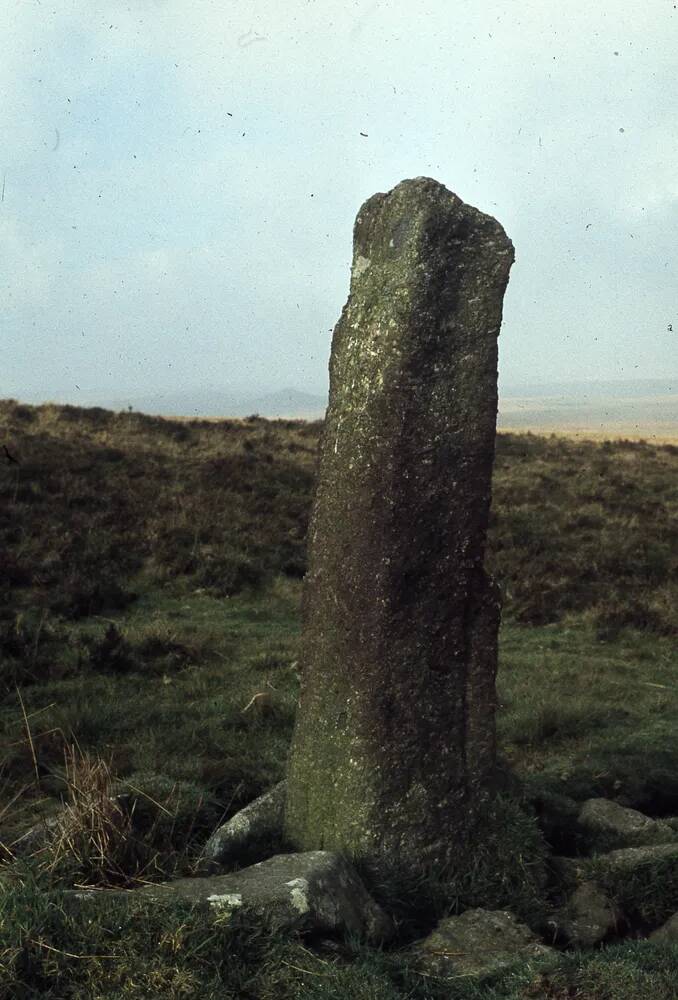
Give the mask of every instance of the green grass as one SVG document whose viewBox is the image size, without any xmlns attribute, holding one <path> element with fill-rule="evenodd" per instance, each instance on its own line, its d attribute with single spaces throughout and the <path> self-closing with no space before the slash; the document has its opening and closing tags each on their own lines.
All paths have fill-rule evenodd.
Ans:
<svg viewBox="0 0 678 1000">
<path fill-rule="evenodd" d="M 330 948 L 321 942 L 306 942 L 274 935 L 261 923 L 238 917 L 216 919 L 182 905 L 158 906 L 139 898 L 132 902 L 112 900 L 97 907 L 98 920 L 92 921 L 86 909 L 70 907 L 28 879 L 10 892 L 0 890 L 0 1000 L 27 1000 L 38 996 L 64 1000 L 172 998 L 199 996 L 204 1000 L 448 1000 L 567 1000 L 673 1000 L 678 976 L 678 947 L 641 942 L 614 946 L 599 952 L 564 954 L 545 962 L 523 963 L 480 984 L 463 977 L 441 980 L 419 973 L 410 949 L 388 953 L 348 941 Z"/>
<path fill-rule="evenodd" d="M 211 829 L 283 776 L 299 685 L 297 666 L 304 545 L 320 424 L 278 421 L 182 422 L 68 407 L 28 407 L 0 404 L 0 431 L 23 464 L 0 469 L 0 810 L 0 855 L 35 819 L 52 814 L 68 796 L 65 749 L 84 762 L 105 761 L 111 791 L 136 795 L 142 833 L 102 867 L 87 849 L 7 865 L 0 873 L 0 998 L 71 997 L 405 998 L 595 998 L 657 1000 L 674 996 L 678 957 L 675 947 L 630 941 L 592 953 L 559 955 L 554 968 L 520 965 L 481 987 L 463 979 L 442 983 L 421 975 L 413 965 L 410 944 L 444 913 L 481 903 L 507 907 L 539 926 L 551 890 L 543 880 L 543 849 L 577 849 L 556 825 L 545 829 L 545 846 L 526 806 L 508 803 L 502 822 L 493 821 L 445 886 L 372 879 L 371 890 L 399 917 L 401 932 L 394 946 L 382 952 L 348 941 L 331 948 L 314 939 L 279 938 L 258 922 L 219 923 L 184 909 L 110 905 L 110 918 L 95 927 L 85 915 L 67 911 L 55 889 L 78 882 L 124 885 L 198 871 L 200 851 Z M 499 436 L 488 558 L 503 588 L 505 608 L 500 644 L 498 728 L 502 759 L 522 780 L 528 801 L 561 795 L 565 825 L 570 800 L 604 795 L 657 816 L 678 815 L 678 688 L 676 684 L 676 449 L 629 443 L 589 444 L 524 435 Z M 642 926 L 655 926 L 673 907 L 674 872 L 667 869 L 607 886 Z M 273 712 L 264 716 L 241 712 L 254 693 L 263 690 L 273 697 Z"/>
<path fill-rule="evenodd" d="M 29 785 L 14 816 L 17 828 L 58 800 L 58 769 L 62 738 L 40 736 L 56 729 L 88 751 L 111 758 L 116 776 L 158 799 L 158 774 L 170 788 L 189 786 L 202 801 L 202 815 L 177 816 L 176 823 L 192 823 L 196 835 L 181 852 L 171 836 L 156 844 L 164 853 L 144 878 L 192 872 L 216 814 L 228 815 L 282 776 L 298 687 L 296 665 L 300 584 L 282 578 L 264 595 L 218 599 L 205 594 L 145 591 L 135 605 L 116 615 L 117 629 L 134 650 L 149 635 L 165 635 L 197 655 L 164 674 L 138 661 L 133 671 L 122 674 L 83 670 L 68 679 L 24 687 L 22 694 L 41 770 L 41 788 L 37 789 L 17 693 L 7 695 L 0 709 L 7 795 Z M 78 917 L 48 903 L 53 886 L 85 879 L 88 873 L 67 868 L 37 879 L 32 868 L 25 873 L 26 889 L 7 891 L 0 926 L 0 941 L 36 991 L 22 995 L 46 995 L 48 975 L 60 977 L 77 996 L 144 996 L 144 988 L 172 998 L 191 988 L 207 996 L 297 997 L 566 997 L 575 983 L 582 997 L 669 997 L 668 986 L 678 960 L 671 947 L 634 943 L 575 958 L 566 954 L 543 981 L 536 969 L 521 967 L 479 991 L 467 981 L 444 985 L 421 976 L 411 966 L 405 944 L 385 954 L 357 946 L 340 960 L 310 942 L 273 937 L 259 926 L 217 929 L 183 910 L 156 912 L 147 938 L 126 911 L 115 917 L 117 930 L 98 942 Z M 678 707 L 673 683 L 677 659 L 668 639 L 629 631 L 616 642 L 601 643 L 591 625 L 568 626 L 504 626 L 501 636 L 499 731 L 502 753 L 532 791 L 558 791 L 581 798 L 602 793 L 642 806 L 661 788 L 669 811 L 678 805 L 678 789 L 664 784 L 678 769 Z M 473 865 L 461 866 L 452 893 L 436 898 L 434 884 L 422 903 L 421 887 L 413 886 L 409 897 L 372 882 L 371 889 L 405 924 L 401 942 L 426 931 L 438 915 L 486 900 L 539 922 L 540 884 L 522 877 L 517 850 L 503 823 L 498 844 L 488 846 L 487 868 L 476 850 Z M 280 700 L 274 715 L 260 719 L 242 718 L 241 710 L 253 692 L 271 684 Z M 72 629 L 102 636 L 109 622 L 89 621 L 71 624 Z M 516 817 L 528 867 L 539 853 Z M 648 916 L 652 895 L 646 879 L 635 894 Z M 16 971 L 6 971 L 8 996 L 22 996 Z M 150 950 L 150 941 L 181 939 L 179 950 Z M 18 898 L 30 900 L 31 920 L 15 916 Z M 104 961 L 55 955 L 51 947 L 71 955 L 116 954 Z M 608 887 L 628 906 L 629 886 Z M 237 950 L 227 968 L 218 956 L 224 947 Z M 513 881 L 502 882 L 496 872 L 513 872 Z M 500 863 L 502 849 L 509 864 Z"/>
<path fill-rule="evenodd" d="M 657 814 L 678 814 L 678 686 L 677 682 L 678 650 L 670 639 L 628 630 L 614 642 L 600 642 L 594 629 L 581 623 L 567 627 L 555 625 L 528 629 L 509 624 L 502 627 L 498 686 L 500 743 L 510 763 L 534 786 L 580 799 L 593 796 L 609 796 L 629 806 Z"/>
<path fill-rule="evenodd" d="M 266 595 L 220 599 L 196 593 L 142 592 L 137 603 L 115 617 L 115 629 L 131 653 L 123 672 L 100 658 L 93 667 L 88 659 L 71 677 L 20 687 L 44 787 L 61 764 L 63 738 L 74 739 L 82 748 L 111 758 L 120 777 L 136 772 L 162 773 L 204 787 L 206 794 L 238 807 L 282 776 L 298 688 L 299 583 L 281 578 Z M 615 642 L 601 642 L 590 625 L 527 627 L 505 624 L 501 631 L 498 716 L 501 751 L 517 773 L 536 787 L 580 798 L 605 794 L 638 808 L 667 813 L 678 812 L 678 689 L 675 683 L 678 654 L 670 639 L 628 631 Z M 5 743 L 6 794 L 34 781 L 34 766 L 16 691 L 10 690 L 0 705 L 0 717 Z M 90 619 L 69 625 L 70 648 L 99 649 L 114 619 Z M 242 709 L 259 689 L 271 691 L 276 710 L 265 720 L 242 715 Z"/>
<path fill-rule="evenodd" d="M 298 632 L 298 583 L 281 580 L 264 602 L 253 597 L 224 601 L 202 594 L 143 593 L 135 606 L 118 615 L 115 628 L 131 651 L 131 664 L 122 672 L 100 663 L 94 669 L 87 660 L 78 672 L 63 679 L 25 686 L 21 691 L 41 780 L 36 788 L 34 761 L 16 691 L 8 692 L 0 707 L 0 723 L 5 764 L 5 798 L 28 786 L 22 798 L 23 807 L 43 801 L 45 789 L 59 792 L 64 740 L 112 761 L 113 770 L 120 779 L 140 772 L 161 774 L 202 787 L 207 798 L 222 801 L 227 816 L 282 777 L 294 715 L 298 683 L 295 667 Z M 242 710 L 256 691 L 270 690 L 276 706 L 266 720 L 242 715 Z M 71 645 L 85 639 L 103 642 L 111 622 L 91 621 L 70 626 Z M 160 636 L 186 652 L 179 660 L 172 653 L 169 660 L 142 654 L 149 639 Z M 14 810 L 15 822 L 25 824 L 27 817 Z"/>
</svg>

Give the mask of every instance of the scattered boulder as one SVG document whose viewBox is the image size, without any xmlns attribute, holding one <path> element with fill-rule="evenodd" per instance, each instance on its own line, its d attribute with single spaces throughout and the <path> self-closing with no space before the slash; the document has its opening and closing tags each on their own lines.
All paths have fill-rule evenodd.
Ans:
<svg viewBox="0 0 678 1000">
<path fill-rule="evenodd" d="M 356 871 L 342 856 L 330 852 L 318 851 L 305 853 L 279 855 L 237 872 L 218 876 L 180 879 L 170 883 L 147 885 L 135 892 L 72 891 L 67 894 L 71 899 L 93 902 L 112 895 L 151 897 L 161 903 L 181 900 L 219 912 L 243 909 L 266 918 L 277 930 L 341 932 L 361 935 L 376 941 L 384 941 L 392 936 L 394 929 L 391 919 L 370 896 Z"/>
<path fill-rule="evenodd" d="M 597 883 L 621 909 L 627 923 L 637 928 L 657 927 L 675 912 L 678 895 L 678 842 L 625 848 L 588 857 L 574 858 L 557 857 L 550 859 L 550 866 L 555 884 L 552 888 L 558 895 L 570 897 L 581 884 L 592 881 Z"/>
<path fill-rule="evenodd" d="M 678 943 L 678 911 L 664 924 L 659 928 L 649 935 L 649 940 L 656 941 L 665 941 L 674 943 Z"/>
<path fill-rule="evenodd" d="M 621 877 L 630 878 L 637 875 L 645 868 L 649 868 L 657 864 L 671 865 L 678 864 L 678 842 L 664 844 L 648 845 L 631 848 L 624 848 L 587 857 L 574 858 L 558 856 L 552 856 L 549 860 L 549 867 L 555 881 L 561 885 L 568 894 L 585 882 L 608 876 L 617 879 Z"/>
<path fill-rule="evenodd" d="M 557 954 L 555 950 L 543 944 L 527 926 L 521 923 L 510 912 L 471 909 L 456 917 L 449 917 L 441 920 L 436 928 L 419 947 L 418 961 L 428 973 L 442 977 L 458 975 L 476 976 L 481 978 L 497 973 L 515 962 L 542 958 Z"/>
<path fill-rule="evenodd" d="M 590 859 L 553 855 L 548 860 L 548 865 L 554 890 L 558 890 L 558 894 L 562 897 L 569 896 L 587 877 L 585 863 Z"/>
<path fill-rule="evenodd" d="M 206 866 L 212 868 L 239 860 L 245 856 L 249 859 L 253 851 L 260 845 L 265 847 L 282 833 L 287 781 L 283 780 L 247 805 L 216 830 L 209 839 L 204 849 L 202 857 Z"/>
<path fill-rule="evenodd" d="M 600 852 L 609 851 L 620 848 L 666 843 L 678 840 L 676 832 L 666 823 L 651 818 L 636 810 L 624 807 L 613 801 L 603 798 L 591 798 L 584 802 L 580 809 L 577 821 L 583 838 L 590 849 Z"/>
<path fill-rule="evenodd" d="M 552 923 L 558 936 L 563 937 L 569 945 L 580 948 L 592 947 L 616 931 L 623 921 L 623 915 L 621 911 L 599 885 L 592 881 L 586 881 L 578 886 L 565 905 L 556 915 Z"/>
<path fill-rule="evenodd" d="M 671 843 L 628 848 L 615 850 L 589 859 L 589 865 L 593 864 L 609 872 L 619 875 L 635 875 L 642 866 L 649 866 L 661 862 L 678 862 L 678 842 Z"/>
</svg>

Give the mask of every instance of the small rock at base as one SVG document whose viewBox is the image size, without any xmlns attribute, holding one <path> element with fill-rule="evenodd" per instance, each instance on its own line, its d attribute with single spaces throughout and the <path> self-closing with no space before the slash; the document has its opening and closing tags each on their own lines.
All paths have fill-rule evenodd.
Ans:
<svg viewBox="0 0 678 1000">
<path fill-rule="evenodd" d="M 578 815 L 578 825 L 593 849 L 604 850 L 649 845 L 676 841 L 676 832 L 668 824 L 653 819 L 636 810 L 624 807 L 613 801 L 603 798 L 591 798 L 584 802 Z"/>
<path fill-rule="evenodd" d="M 258 844 L 263 843 L 280 834 L 282 830 L 287 783 L 283 780 L 244 807 L 213 833 L 204 848 L 202 858 L 206 866 L 211 867 L 227 864 L 240 858 L 244 852 L 249 852 Z"/>
<path fill-rule="evenodd" d="M 480 978 L 496 973 L 518 961 L 529 959 L 539 959 L 556 954 L 555 950 L 543 944 L 533 932 L 509 912 L 471 909 L 456 917 L 449 917 L 441 920 L 436 928 L 420 946 L 419 962 L 427 972 L 443 977 L 450 975 L 472 975 Z"/>
<path fill-rule="evenodd" d="M 649 940 L 654 941 L 678 942 L 678 911 L 664 924 L 659 928 L 649 935 Z"/>
<path fill-rule="evenodd" d="M 583 948 L 591 947 L 602 941 L 620 925 L 623 919 L 623 915 L 620 910 L 601 888 L 593 880 L 580 884 L 556 916 L 555 923 L 557 930 L 571 946 Z"/>
</svg>

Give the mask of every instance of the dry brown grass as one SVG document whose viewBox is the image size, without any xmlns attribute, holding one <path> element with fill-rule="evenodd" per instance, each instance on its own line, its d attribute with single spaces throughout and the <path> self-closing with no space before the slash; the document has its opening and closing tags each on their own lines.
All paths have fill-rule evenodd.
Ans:
<svg viewBox="0 0 678 1000">
<path fill-rule="evenodd" d="M 100 873 L 106 881 L 116 881 L 120 873 L 120 857 L 127 854 L 129 841 L 132 835 L 132 817 L 121 806 L 113 792 L 114 780 L 110 764 L 104 759 L 83 751 L 73 743 L 64 746 L 64 763 L 65 779 L 68 789 L 68 798 L 52 829 L 42 865 L 45 870 L 53 871 L 62 867 L 65 860 L 80 869 Z"/>
<path fill-rule="evenodd" d="M 41 873 L 75 885 L 95 885 L 99 887 L 129 887 L 170 875 L 180 858 L 173 840 L 185 840 L 188 851 L 192 826 L 203 804 L 198 802 L 191 817 L 187 816 L 179 784 L 167 780 L 155 795 L 129 781 L 121 781 L 115 774 L 111 760 L 82 749 L 76 741 L 67 741 L 61 733 L 63 764 L 61 772 L 64 788 L 63 801 L 55 812 L 54 807 L 28 829 L 24 826 L 20 836 L 0 843 L 0 864 L 11 864 L 19 857 L 31 861 Z M 0 809 L 0 818 L 21 807 L 25 798 L 29 808 L 33 797 L 40 790 L 37 780 L 31 785 L 25 785 L 14 793 Z M 28 724 L 26 742 L 33 742 Z M 187 858 L 185 867 L 195 863 Z"/>
<path fill-rule="evenodd" d="M 547 426 L 506 426 L 502 424 L 499 428 L 499 434 L 532 434 L 546 437 L 553 436 L 581 442 L 590 441 L 595 443 L 614 442 L 621 440 L 645 442 L 660 446 L 678 444 L 678 429 L 674 424 L 658 425 L 609 424 L 604 427 L 581 427 L 555 428 Z"/>
</svg>

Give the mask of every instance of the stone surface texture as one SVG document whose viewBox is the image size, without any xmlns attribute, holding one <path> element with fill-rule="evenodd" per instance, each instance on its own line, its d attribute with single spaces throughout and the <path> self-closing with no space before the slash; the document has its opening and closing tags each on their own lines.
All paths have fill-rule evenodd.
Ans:
<svg viewBox="0 0 678 1000">
<path fill-rule="evenodd" d="M 573 891 L 579 885 L 587 881 L 595 881 L 599 875 L 603 879 L 609 875 L 614 877 L 623 876 L 634 876 L 645 871 L 652 871 L 653 865 L 667 865 L 671 867 L 678 862 L 678 843 L 669 843 L 618 849 L 593 855 L 589 857 L 569 857 L 553 855 L 549 860 L 549 866 L 557 882 Z"/>
<path fill-rule="evenodd" d="M 203 860 L 208 865 L 221 865 L 236 861 L 245 853 L 249 853 L 257 843 L 265 843 L 280 834 L 282 830 L 284 807 L 286 792 L 286 781 L 281 781 L 249 804 L 216 830 L 208 840 L 203 851 Z"/>
<path fill-rule="evenodd" d="M 678 863 L 678 843 L 663 844 L 619 849 L 595 856 L 592 860 L 604 870 L 617 874 L 624 873 L 633 874 L 644 867 L 659 862 Z"/>
<path fill-rule="evenodd" d="M 659 928 L 649 935 L 649 939 L 655 941 L 665 941 L 674 943 L 678 943 L 678 912 L 672 916 Z"/>
<path fill-rule="evenodd" d="M 461 916 L 444 918 L 419 947 L 419 958 L 421 966 L 429 973 L 440 977 L 469 975 L 481 978 L 498 972 L 516 962 L 556 955 L 555 950 L 547 946 L 525 925 L 521 923 L 509 912 L 474 909 L 465 911 Z"/>
<path fill-rule="evenodd" d="M 617 930 L 623 919 L 622 913 L 601 887 L 590 881 L 579 885 L 558 915 L 555 922 L 558 931 L 571 946 L 583 948 L 592 947 L 602 941 L 609 935 Z"/>
<path fill-rule="evenodd" d="M 181 900 L 219 912 L 243 909 L 268 918 L 275 929 L 297 931 L 347 932 L 381 942 L 392 936 L 394 928 L 391 919 L 370 896 L 355 869 L 341 856 L 328 852 L 279 855 L 234 873 L 200 878 L 186 878 L 167 883 L 149 885 L 123 895 L 149 897 L 159 902 Z M 68 894 L 73 899 L 93 903 L 119 892 L 91 891 L 84 890 Z"/>
<path fill-rule="evenodd" d="M 495 673 L 499 608 L 496 589 L 483 570 L 496 425 L 498 332 L 514 248 L 499 223 L 470 206 L 432 179 L 416 178 L 367 200 L 356 218 L 350 295 L 334 332 L 330 365 L 330 399 L 321 447 L 318 482 L 309 532 L 309 570 L 305 581 L 301 697 L 289 763 L 285 834 L 298 850 L 333 849 L 413 864 L 446 862 L 454 853 L 455 831 L 466 826 L 495 761 Z"/>
<path fill-rule="evenodd" d="M 591 849 L 604 851 L 620 848 L 646 845 L 676 841 L 678 835 L 668 824 L 653 819 L 636 810 L 624 807 L 613 801 L 603 798 L 591 798 L 583 803 L 578 816 L 578 824 Z"/>
</svg>

